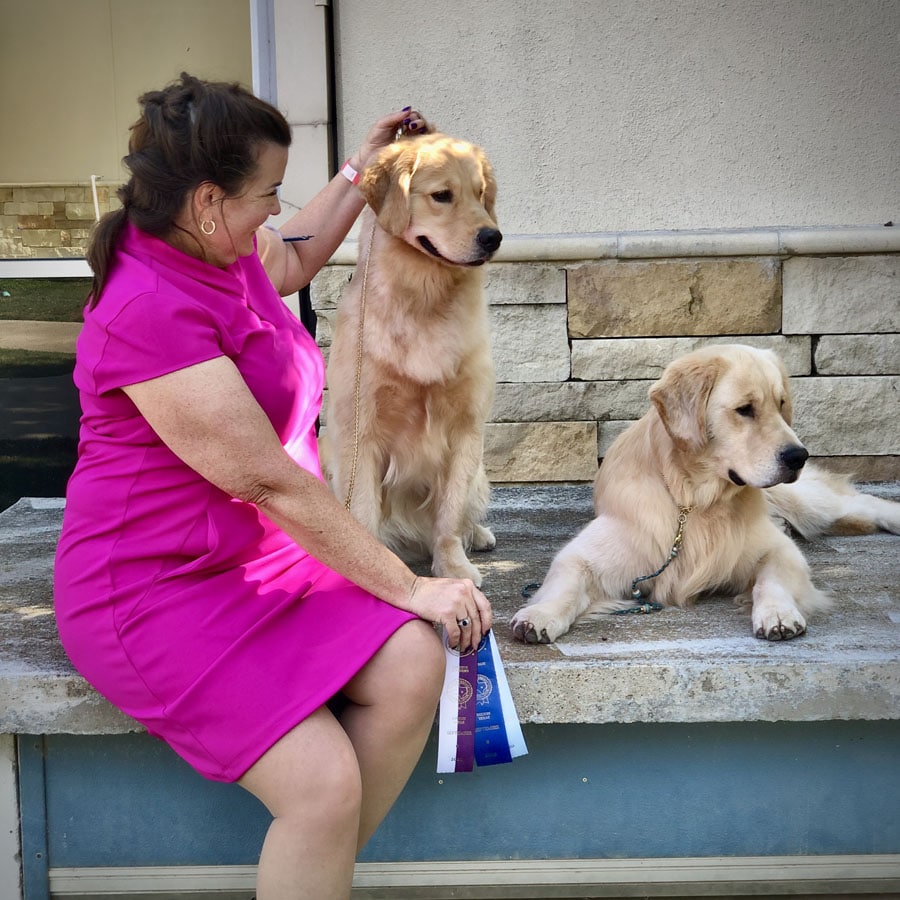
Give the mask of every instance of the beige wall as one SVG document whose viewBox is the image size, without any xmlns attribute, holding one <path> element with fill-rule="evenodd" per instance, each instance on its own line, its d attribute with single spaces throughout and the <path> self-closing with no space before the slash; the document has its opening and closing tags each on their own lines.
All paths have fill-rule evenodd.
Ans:
<svg viewBox="0 0 900 900">
<path fill-rule="evenodd" d="M 483 145 L 498 171 L 500 228 L 508 235 L 878 224 L 900 220 L 900 4 L 894 0 L 462 0 L 427 4 L 416 0 L 335 0 L 341 138 L 350 148 L 369 122 L 386 109 L 413 103 L 444 129 Z"/>
<path fill-rule="evenodd" d="M 137 116 L 137 95 L 174 79 L 184 69 L 202 77 L 251 82 L 250 12 L 248 0 L 5 0 L 0 2 L 0 183 L 84 183 L 94 174 L 111 183 L 122 178 L 120 160 L 127 150 L 128 129 Z"/>
</svg>

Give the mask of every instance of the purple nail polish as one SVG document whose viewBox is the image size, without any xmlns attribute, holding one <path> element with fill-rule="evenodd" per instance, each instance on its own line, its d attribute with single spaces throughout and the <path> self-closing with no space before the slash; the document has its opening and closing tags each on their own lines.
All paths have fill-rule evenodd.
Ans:
<svg viewBox="0 0 900 900">
<path fill-rule="evenodd" d="M 403 112 L 407 112 L 411 110 L 411 106 L 404 106 L 401 111 Z"/>
</svg>

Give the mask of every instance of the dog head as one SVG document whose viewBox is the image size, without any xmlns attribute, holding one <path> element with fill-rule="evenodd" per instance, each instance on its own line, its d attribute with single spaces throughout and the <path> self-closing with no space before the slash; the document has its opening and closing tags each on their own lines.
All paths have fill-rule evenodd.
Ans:
<svg viewBox="0 0 900 900">
<path fill-rule="evenodd" d="M 787 372 L 773 352 L 740 345 L 713 345 L 686 355 L 670 365 L 650 391 L 650 398 L 670 438 L 681 453 L 701 457 L 720 477 L 740 486 L 764 487 L 795 481 L 809 455 L 791 428 L 792 408 Z"/>
<path fill-rule="evenodd" d="M 470 143 L 440 134 L 429 134 L 420 137 L 400 140 L 386 147 L 366 169 L 361 180 L 361 190 L 375 213 L 381 228 L 423 253 L 446 265 L 468 267 L 481 265 L 489 260 L 499 247 L 502 239 L 495 216 L 496 183 L 491 166 L 482 150 Z"/>
</svg>

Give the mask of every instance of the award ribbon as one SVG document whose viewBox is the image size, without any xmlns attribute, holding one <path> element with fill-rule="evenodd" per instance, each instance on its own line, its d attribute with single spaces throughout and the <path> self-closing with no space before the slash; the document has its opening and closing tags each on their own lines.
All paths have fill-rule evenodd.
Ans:
<svg viewBox="0 0 900 900">
<path fill-rule="evenodd" d="M 475 757 L 478 765 L 491 765 L 510 762 L 512 758 L 507 735 L 492 649 L 494 643 L 490 631 L 485 637 L 486 646 L 478 650 L 476 707 Z"/>
<path fill-rule="evenodd" d="M 463 656 L 449 648 L 445 631 L 446 674 L 440 704 L 437 772 L 471 772 L 475 765 L 493 765 L 507 762 L 528 753 L 495 639 L 490 631 L 485 635 L 477 651 Z"/>
</svg>

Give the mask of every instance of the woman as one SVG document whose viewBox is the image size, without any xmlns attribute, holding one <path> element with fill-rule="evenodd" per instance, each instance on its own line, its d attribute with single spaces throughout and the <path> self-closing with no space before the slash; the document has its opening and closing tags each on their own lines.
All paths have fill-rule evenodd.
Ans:
<svg viewBox="0 0 900 900">
<path fill-rule="evenodd" d="M 281 113 L 236 85 L 204 82 L 183 74 L 179 82 L 141 97 L 142 114 L 132 131 L 126 163 L 132 176 L 119 193 L 123 206 L 99 222 L 87 255 L 95 276 L 77 351 L 75 376 L 83 410 L 78 461 L 70 482 L 55 572 L 56 611 L 62 643 L 76 667 L 96 688 L 210 779 L 236 781 L 266 804 L 274 818 L 263 845 L 258 876 L 258 900 L 348 898 L 355 856 L 390 808 L 417 762 L 433 722 L 443 677 L 443 648 L 432 623 L 446 627 L 453 645 L 475 647 L 492 623 L 491 605 L 470 581 L 418 577 L 349 515 L 321 480 L 314 427 L 321 403 L 323 364 L 316 345 L 280 299 L 306 285 L 337 248 L 363 207 L 354 177 L 392 137 L 405 118 L 410 128 L 424 127 L 413 112 L 397 112 L 379 120 L 341 172 L 278 233 L 260 226 L 280 211 L 279 196 L 291 134 Z"/>
</svg>

